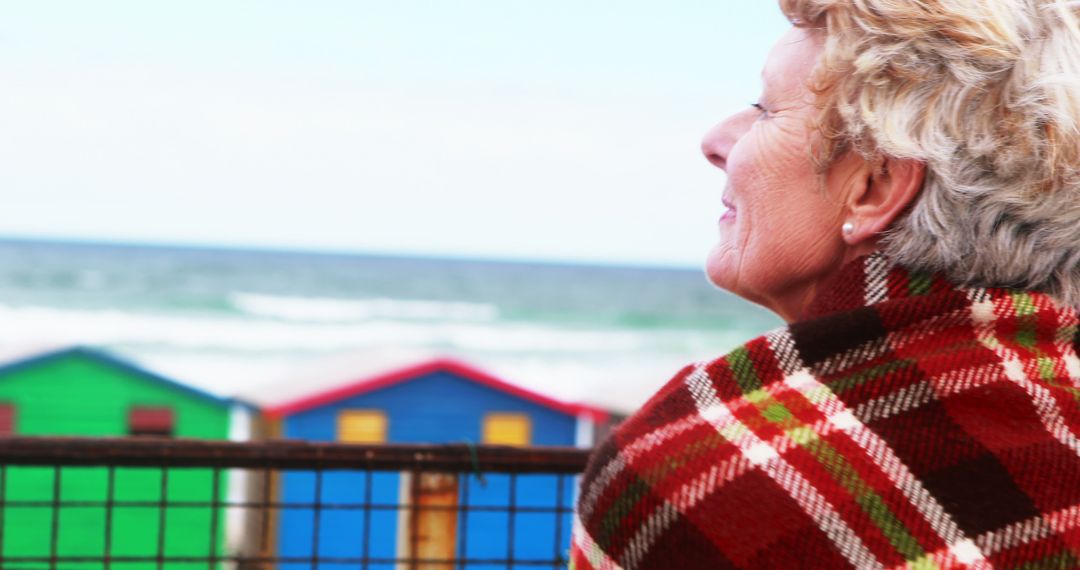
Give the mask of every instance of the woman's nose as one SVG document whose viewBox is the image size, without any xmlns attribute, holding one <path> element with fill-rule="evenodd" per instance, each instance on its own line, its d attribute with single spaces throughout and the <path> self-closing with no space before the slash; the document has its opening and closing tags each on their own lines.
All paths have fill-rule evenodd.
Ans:
<svg viewBox="0 0 1080 570">
<path fill-rule="evenodd" d="M 706 132 L 701 143 L 701 151 L 708 161 L 719 168 L 726 170 L 727 159 L 732 148 L 753 121 L 747 121 L 746 113 L 739 113 L 729 117 L 716 125 Z"/>
</svg>

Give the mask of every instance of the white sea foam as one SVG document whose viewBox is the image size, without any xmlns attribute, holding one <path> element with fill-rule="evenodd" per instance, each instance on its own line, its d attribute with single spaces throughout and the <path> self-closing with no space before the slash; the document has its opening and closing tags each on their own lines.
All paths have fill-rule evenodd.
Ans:
<svg viewBox="0 0 1080 570">
<path fill-rule="evenodd" d="M 185 316 L 159 313 L 101 310 L 71 310 L 37 306 L 17 307 L 0 305 L 0 344 L 48 343 L 52 344 L 153 345 L 190 349 L 257 351 L 327 351 L 389 345 L 427 347 L 432 349 L 493 352 L 524 351 L 535 353 L 556 352 L 614 352 L 640 350 L 650 344 L 648 334 L 628 331 L 562 329 L 537 325 L 494 323 L 417 322 L 376 320 L 354 323 L 309 323 L 238 317 Z"/>
<path fill-rule="evenodd" d="M 352 299 L 271 295 L 255 293 L 238 292 L 229 295 L 230 303 L 239 310 L 250 315 L 295 321 L 320 322 L 345 322 L 381 319 L 473 321 L 488 322 L 498 319 L 498 308 L 492 304 L 422 300 L 408 300 L 384 298 Z"/>
<path fill-rule="evenodd" d="M 624 412 L 633 410 L 675 370 L 686 362 L 718 354 L 746 337 L 735 330 L 717 334 L 688 331 L 585 329 L 532 323 L 439 321 L 373 319 L 349 322 L 286 320 L 248 315 L 218 316 L 139 311 L 69 309 L 41 306 L 13 306 L 0 304 L 0 348 L 84 344 L 119 350 L 120 355 L 222 396 L 262 390 L 268 383 L 292 370 L 301 372 L 311 359 L 336 353 L 363 350 L 381 351 L 388 347 L 425 350 L 431 353 L 459 356 L 525 387 L 565 400 L 582 400 Z"/>
</svg>

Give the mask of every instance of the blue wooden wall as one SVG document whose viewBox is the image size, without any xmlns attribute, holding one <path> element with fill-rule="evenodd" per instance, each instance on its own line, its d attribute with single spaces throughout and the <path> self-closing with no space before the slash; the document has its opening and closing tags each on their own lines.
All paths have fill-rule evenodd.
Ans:
<svg viewBox="0 0 1080 570">
<path fill-rule="evenodd" d="M 525 413 L 532 419 L 532 445 L 574 445 L 576 418 L 447 372 L 441 371 L 286 417 L 282 423 L 284 437 L 317 441 L 335 441 L 338 412 L 348 409 L 384 410 L 388 418 L 388 441 L 395 443 L 480 443 L 483 416 L 493 412 Z M 512 485 L 515 505 L 526 509 L 516 514 L 512 526 L 507 512 L 478 510 L 462 513 L 458 521 L 459 555 L 474 559 L 506 559 L 512 547 L 516 559 L 550 559 L 569 548 L 571 514 L 556 515 L 551 512 L 529 512 L 529 508 L 552 508 L 560 491 L 559 504 L 571 507 L 575 484 L 573 478 L 565 478 L 561 485 L 554 476 L 539 475 L 519 476 L 512 483 L 509 476 L 487 475 L 482 481 L 470 476 L 466 488 L 462 488 L 459 504 L 494 507 L 509 505 Z M 320 568 L 339 570 L 357 565 L 333 564 L 333 557 L 361 557 L 368 528 L 367 557 L 387 560 L 396 557 L 397 511 L 377 509 L 370 511 L 324 509 L 319 516 L 319 546 Z M 287 503 L 312 504 L 318 484 L 322 503 L 395 505 L 399 502 L 399 476 L 395 473 L 326 472 L 318 482 L 312 472 L 286 472 L 282 480 L 282 500 Z M 281 557 L 309 558 L 313 552 L 314 511 L 308 507 L 281 511 L 278 529 L 278 546 Z M 281 564 L 283 570 L 310 568 L 310 564 Z M 468 566 L 479 569 L 507 568 L 506 564 Z M 391 569 L 392 564 L 370 564 L 371 569 Z"/>
</svg>

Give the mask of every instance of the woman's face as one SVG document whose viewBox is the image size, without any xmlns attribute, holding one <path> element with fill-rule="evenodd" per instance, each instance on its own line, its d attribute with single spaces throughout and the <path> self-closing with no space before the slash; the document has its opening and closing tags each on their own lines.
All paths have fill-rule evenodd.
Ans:
<svg viewBox="0 0 1080 570">
<path fill-rule="evenodd" d="M 788 321 L 796 320 L 813 298 L 817 284 L 838 268 L 845 246 L 840 230 L 844 221 L 843 201 L 829 181 L 823 191 L 811 159 L 810 145 L 813 135 L 814 100 L 806 85 L 823 43 L 817 32 L 793 28 L 774 45 L 762 74 L 764 88 L 756 104 L 724 120 L 705 135 L 701 148 L 707 159 L 727 173 L 727 182 L 721 200 L 728 209 L 719 219 L 719 239 L 707 258 L 706 271 L 712 283 L 769 308 Z"/>
</svg>

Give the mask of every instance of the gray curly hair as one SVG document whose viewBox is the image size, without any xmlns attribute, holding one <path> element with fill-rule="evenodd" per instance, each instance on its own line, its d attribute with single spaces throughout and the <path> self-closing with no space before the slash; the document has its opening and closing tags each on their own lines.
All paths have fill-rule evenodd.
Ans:
<svg viewBox="0 0 1080 570">
<path fill-rule="evenodd" d="M 920 160 L 926 164 L 924 187 L 912 207 L 884 234 L 883 250 L 897 262 L 912 269 L 939 271 L 966 285 L 1008 287 L 1046 292 L 1068 305 L 1080 306 L 1080 33 L 1078 0 L 780 0 L 781 9 L 798 26 L 824 29 L 825 47 L 811 80 L 820 110 L 818 125 L 823 141 L 815 156 L 822 170 L 849 148 L 868 158 L 886 156 Z"/>
</svg>

